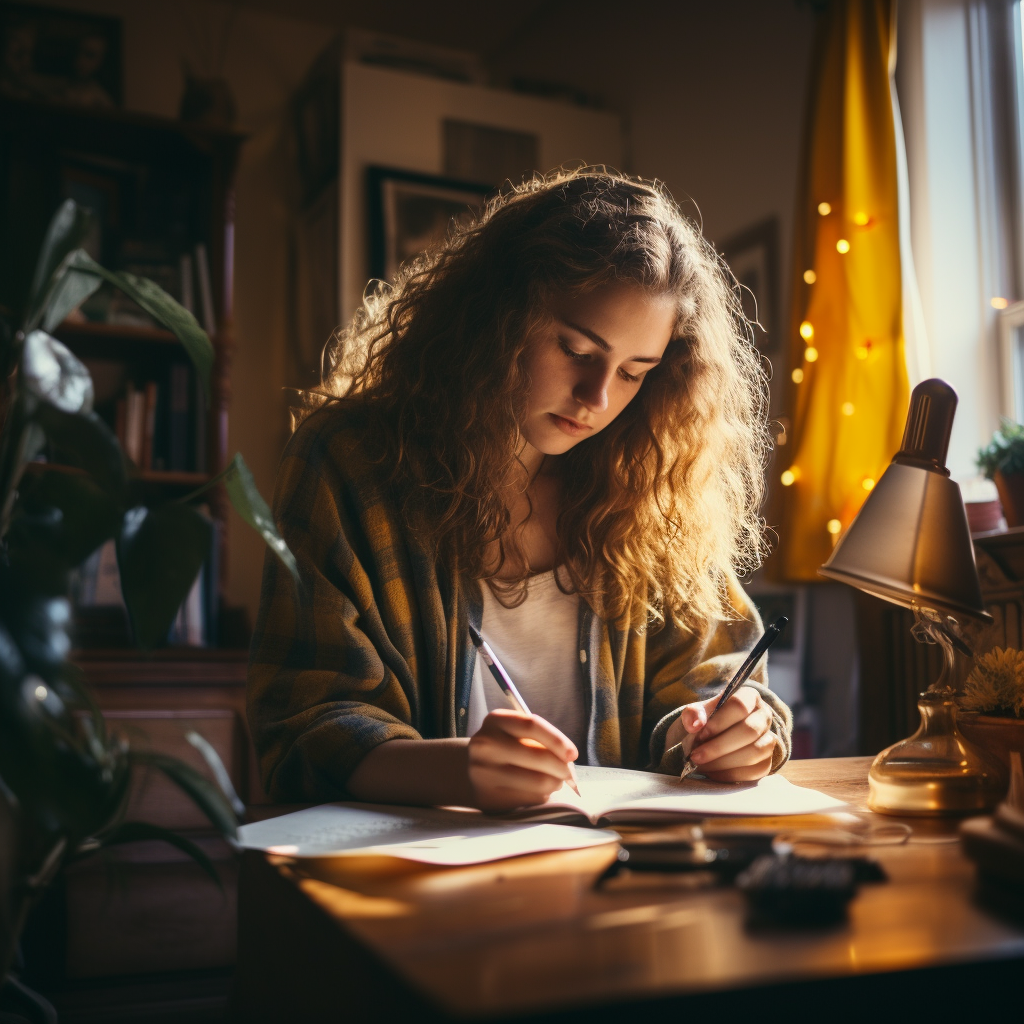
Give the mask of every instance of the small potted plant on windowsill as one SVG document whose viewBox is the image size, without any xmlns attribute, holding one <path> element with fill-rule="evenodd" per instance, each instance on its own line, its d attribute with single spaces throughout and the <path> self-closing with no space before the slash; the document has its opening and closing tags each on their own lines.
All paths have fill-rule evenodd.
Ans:
<svg viewBox="0 0 1024 1024">
<path fill-rule="evenodd" d="M 993 754 L 1001 763 L 1008 779 L 1010 755 L 1012 751 L 1020 752 L 1024 758 L 1024 652 L 1010 648 L 995 648 L 988 653 L 978 656 L 958 698 L 957 726 L 969 741 Z"/>
<path fill-rule="evenodd" d="M 989 445 L 979 450 L 976 460 L 977 467 L 985 477 L 995 482 L 1008 527 L 1024 526 L 1024 426 L 1003 418 L 1000 429 L 995 432 Z"/>
</svg>

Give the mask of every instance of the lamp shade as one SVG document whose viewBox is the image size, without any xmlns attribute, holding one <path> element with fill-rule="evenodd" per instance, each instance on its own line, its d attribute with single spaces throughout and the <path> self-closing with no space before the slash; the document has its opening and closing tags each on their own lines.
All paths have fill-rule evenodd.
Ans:
<svg viewBox="0 0 1024 1024">
<path fill-rule="evenodd" d="M 973 546 L 959 487 L 950 478 L 945 462 L 957 399 L 955 390 L 943 380 L 933 379 L 920 383 L 913 392 L 901 448 L 818 573 L 911 609 L 933 609 L 944 614 L 992 621 L 983 605 Z"/>
</svg>

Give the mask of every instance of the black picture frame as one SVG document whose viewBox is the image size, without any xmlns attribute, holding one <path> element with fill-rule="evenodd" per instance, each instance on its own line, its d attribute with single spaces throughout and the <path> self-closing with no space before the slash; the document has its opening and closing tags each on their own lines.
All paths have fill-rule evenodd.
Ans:
<svg viewBox="0 0 1024 1024">
<path fill-rule="evenodd" d="M 102 108 L 121 107 L 123 97 L 122 24 L 118 18 L 31 5 L 5 2 L 0 7 L 0 95 Z"/>
<path fill-rule="evenodd" d="M 455 220 L 481 210 L 494 187 L 441 176 L 411 172 L 385 167 L 369 167 L 367 176 L 369 229 L 369 270 L 372 278 L 391 281 L 401 265 L 441 238 Z"/>
<path fill-rule="evenodd" d="M 722 246 L 722 255 L 740 286 L 744 313 L 750 321 L 759 324 L 764 332 L 754 327 L 754 341 L 766 356 L 781 350 L 781 332 L 779 270 L 780 231 L 778 218 L 772 217 L 759 222 L 729 238 Z"/>
</svg>

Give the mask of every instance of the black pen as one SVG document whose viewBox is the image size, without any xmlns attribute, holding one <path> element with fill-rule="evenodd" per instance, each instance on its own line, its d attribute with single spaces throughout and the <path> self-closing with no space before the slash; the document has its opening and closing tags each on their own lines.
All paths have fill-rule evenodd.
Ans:
<svg viewBox="0 0 1024 1024">
<path fill-rule="evenodd" d="M 494 653 L 476 628 L 470 623 L 469 630 L 472 641 L 481 653 L 485 663 L 499 686 L 517 710 L 528 715 L 532 714 L 518 690 Z M 576 795 L 581 797 L 577 778 L 573 764 L 569 761 L 568 766 L 571 777 L 569 785 Z"/>
<path fill-rule="evenodd" d="M 708 717 L 708 721 L 717 713 L 739 687 L 748 679 L 760 659 L 783 631 L 789 620 L 787 616 L 780 616 L 764 633 L 733 677 L 723 690 L 717 703 Z M 687 757 L 679 778 L 685 778 L 699 767 L 691 761 L 687 751 Z"/>
</svg>

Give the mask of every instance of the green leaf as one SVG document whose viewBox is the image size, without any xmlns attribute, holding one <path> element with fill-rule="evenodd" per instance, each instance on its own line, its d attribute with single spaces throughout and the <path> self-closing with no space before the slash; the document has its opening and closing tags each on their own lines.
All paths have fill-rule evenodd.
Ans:
<svg viewBox="0 0 1024 1024">
<path fill-rule="evenodd" d="M 224 836 L 234 839 L 237 834 L 237 820 L 232 809 L 217 786 L 194 768 L 175 758 L 158 752 L 132 750 L 128 755 L 132 765 L 149 765 L 161 771 L 190 797 L 214 825 Z"/>
<path fill-rule="evenodd" d="M 125 513 L 117 543 L 117 553 L 123 593 L 137 641 L 144 648 L 153 647 L 163 640 L 180 606 L 186 597 L 210 549 L 213 528 L 209 519 L 192 506 L 175 503 L 152 509 L 139 506 Z"/>
<path fill-rule="evenodd" d="M 89 413 L 93 408 L 93 383 L 87 368 L 60 342 L 42 330 L 34 330 L 25 338 L 21 369 L 23 383 L 27 392 L 36 398 L 47 402 L 65 413 Z"/>
<path fill-rule="evenodd" d="M 126 821 L 117 826 L 113 831 L 101 838 L 102 846 L 120 845 L 133 842 L 159 840 L 166 842 L 190 856 L 218 887 L 223 893 L 223 885 L 211 860 L 203 850 L 190 840 L 170 830 L 144 822 Z"/>
<path fill-rule="evenodd" d="M 295 558 L 276 528 L 271 510 L 257 488 L 252 474 L 240 453 L 236 453 L 231 463 L 222 471 L 203 485 L 180 500 L 183 503 L 190 502 L 217 484 L 223 482 L 232 504 L 241 517 L 261 535 L 267 544 L 286 566 L 298 584 L 300 579 Z"/>
<path fill-rule="evenodd" d="M 22 482 L 18 511 L 12 523 L 10 545 L 13 557 L 19 546 L 21 512 L 35 513 L 47 509 L 55 509 L 61 514 L 57 525 L 38 543 L 47 545 L 51 556 L 60 560 L 69 570 L 76 567 L 106 540 L 114 536 L 120 523 L 121 514 L 114 500 L 102 489 L 86 477 L 55 471 L 50 471 Z M 33 552 L 31 558 L 43 557 L 45 552 Z"/>
<path fill-rule="evenodd" d="M 235 814 L 241 819 L 245 813 L 245 807 L 234 788 L 228 772 L 215 748 L 200 734 L 192 729 L 185 733 L 186 740 L 200 753 L 214 777 L 224 796 L 230 804 Z"/>
<path fill-rule="evenodd" d="M 81 208 L 72 200 L 68 199 L 58 209 L 50 223 L 40 251 L 27 305 L 28 314 L 24 324 L 26 331 L 36 326 L 41 318 L 44 304 L 48 297 L 54 275 L 69 254 L 80 246 L 87 236 L 92 224 L 92 216 L 88 211 Z"/>
<path fill-rule="evenodd" d="M 120 501 L 127 485 L 127 472 L 124 456 L 116 437 L 110 429 L 95 412 L 69 414 L 46 402 L 40 402 L 34 413 L 34 418 L 50 441 L 61 454 L 90 474 L 110 495 L 113 500 Z"/>
<path fill-rule="evenodd" d="M 68 262 L 71 268 L 99 275 L 119 288 L 145 310 L 178 337 L 199 373 L 208 399 L 210 394 L 210 375 L 214 360 L 214 351 L 209 338 L 199 325 L 194 316 L 155 283 L 128 273 L 110 271 L 100 265 L 82 250 L 77 250 Z"/>
<path fill-rule="evenodd" d="M 64 321 L 67 316 L 82 305 L 103 283 L 103 279 L 98 275 L 67 267 L 56 281 L 43 312 L 42 328 L 46 331 L 51 331 Z"/>
</svg>

